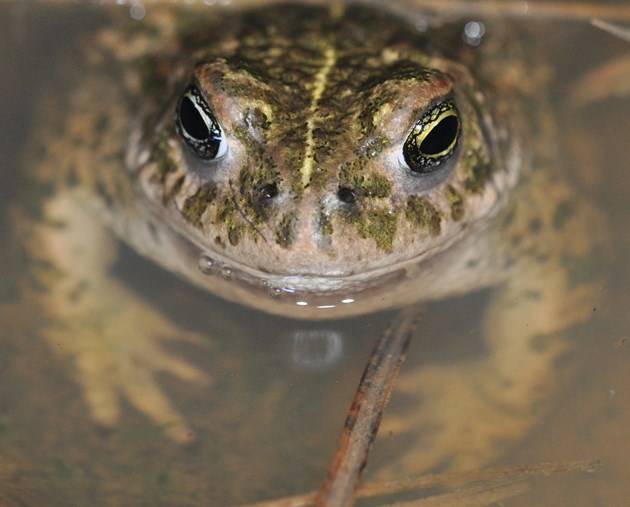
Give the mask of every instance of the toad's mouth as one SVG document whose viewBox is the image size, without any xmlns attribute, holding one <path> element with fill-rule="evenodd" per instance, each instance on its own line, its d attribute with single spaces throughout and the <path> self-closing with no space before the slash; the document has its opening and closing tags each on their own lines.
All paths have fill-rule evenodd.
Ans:
<svg viewBox="0 0 630 507">
<path fill-rule="evenodd" d="M 402 263 L 394 263 L 370 269 L 354 270 L 347 268 L 331 267 L 327 269 L 310 269 L 309 267 L 292 265 L 288 260 L 285 270 L 276 269 L 272 270 L 246 263 L 199 245 L 191 238 L 178 233 L 179 243 L 179 250 L 186 259 L 186 264 L 197 267 L 196 271 L 205 278 L 219 275 L 223 278 L 267 288 L 271 295 L 276 297 L 282 294 L 308 294 L 322 296 L 343 293 L 349 290 L 359 291 L 382 285 L 385 280 L 389 278 L 391 273 L 402 269 Z"/>
<path fill-rule="evenodd" d="M 303 269 L 281 273 L 267 271 L 227 257 L 214 251 L 210 251 L 206 245 L 201 245 L 184 231 L 175 227 L 169 227 L 167 237 L 170 262 L 167 267 L 192 283 L 220 297 L 269 312 L 295 318 L 332 318 L 364 313 L 394 305 L 384 303 L 390 293 L 396 292 L 395 288 L 408 278 L 407 270 L 402 263 L 383 266 L 376 269 L 343 273 L 337 271 L 315 272 Z M 379 304 L 367 303 L 378 298 Z"/>
<path fill-rule="evenodd" d="M 161 206 L 144 206 L 140 211 L 153 225 L 154 238 L 141 245 L 137 240 L 134 245 L 144 255 L 193 284 L 219 297 L 268 312 L 301 319 L 335 318 L 361 314 L 412 303 L 419 291 L 425 292 L 425 284 L 440 284 L 432 270 L 435 262 L 443 262 L 440 253 L 451 248 L 469 229 L 445 230 L 446 234 L 431 238 L 416 248 L 395 248 L 392 254 L 371 252 L 367 254 L 357 246 L 356 234 L 342 244 L 343 252 L 332 261 L 313 245 L 308 250 L 303 244 L 293 251 L 289 249 L 279 250 L 269 241 L 262 243 L 249 242 L 251 250 L 233 255 L 229 248 L 217 248 L 212 235 L 202 234 L 182 217 Z"/>
</svg>

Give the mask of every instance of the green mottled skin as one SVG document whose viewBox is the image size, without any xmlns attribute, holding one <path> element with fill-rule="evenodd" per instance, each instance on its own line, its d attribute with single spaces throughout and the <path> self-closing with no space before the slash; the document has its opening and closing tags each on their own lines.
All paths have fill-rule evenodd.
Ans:
<svg viewBox="0 0 630 507">
<path fill-rule="evenodd" d="M 486 100 L 478 92 L 474 77 L 461 65 L 444 59 L 435 48 L 427 49 L 427 37 L 391 15 L 365 7 L 325 8 L 304 6 L 298 9 L 269 8 L 251 13 L 221 16 L 217 28 L 211 14 L 205 22 L 179 22 L 180 31 L 172 41 L 156 30 L 121 32 L 118 36 L 126 41 L 162 36 L 161 51 L 141 54 L 141 66 L 130 61 L 123 71 L 130 73 L 142 68 L 137 78 L 147 100 L 138 114 L 146 126 L 134 147 L 131 170 L 152 196 L 162 195 L 161 205 L 174 234 L 181 234 L 227 267 L 266 279 L 268 285 L 283 286 L 285 277 L 301 276 L 311 279 L 305 298 L 314 286 L 324 295 L 332 285 L 340 293 L 360 286 L 391 271 L 391 266 L 412 265 L 448 246 L 483 223 L 483 216 L 492 214 L 517 180 L 517 152 L 489 127 L 501 119 L 482 107 Z M 423 110 L 447 96 L 457 100 L 462 132 L 456 159 L 433 182 L 402 167 L 398 155 L 402 144 Z M 223 159 L 209 163 L 197 160 L 174 133 L 172 117 L 179 93 L 192 81 L 201 89 L 224 131 L 230 151 Z M 151 95 L 156 82 L 162 84 L 165 67 L 175 78 L 167 88 L 173 92 Z M 463 44 L 456 29 L 445 29 L 438 44 Z M 352 193 L 352 202 L 342 202 L 337 195 L 341 189 Z M 230 296 L 234 289 L 215 288 L 220 294 L 241 300 L 242 294 Z M 278 189 L 275 198 L 268 198 L 263 191 L 271 185 Z M 191 57 L 176 60 L 170 52 L 183 52 Z M 371 310 L 370 306 L 351 308 L 352 313 Z M 267 310 L 287 312 L 272 303 Z M 196 283 L 215 286 L 195 275 Z"/>
<path fill-rule="evenodd" d="M 246 12 L 151 6 L 146 22 L 138 23 L 113 10 L 111 26 L 86 38 L 82 78 L 68 96 L 67 115 L 40 134 L 43 159 L 31 164 L 29 188 L 41 200 L 37 207 L 19 212 L 18 229 L 32 258 L 38 299 L 54 321 L 65 322 L 63 334 L 56 328 L 44 332 L 54 346 L 75 355 L 93 417 L 111 426 L 119 414 L 115 394 L 119 391 L 178 440 L 185 440 L 190 428 L 154 382 L 154 372 L 169 368 L 183 378 L 197 380 L 205 375 L 162 351 L 158 336 L 179 335 L 172 325 L 108 274 L 114 247 L 109 230 L 167 269 L 229 300 L 295 318 L 322 319 L 363 313 L 495 287 L 482 327 L 488 350 L 485 358 L 432 367 L 401 377 L 400 390 L 423 400 L 423 409 L 384 422 L 399 432 L 428 424 L 437 437 L 416 456 L 409 448 L 400 462 L 408 471 L 445 465 L 472 466 L 496 456 L 501 442 L 520 438 L 536 420 L 534 408 L 553 383 L 554 363 L 567 346 L 560 333 L 589 317 L 599 278 L 604 234 L 600 219 L 564 180 L 553 141 L 557 136 L 542 97 L 530 95 L 535 86 L 517 46 L 498 28 L 475 50 L 462 42 L 460 20 L 422 34 L 395 15 L 362 5 L 347 8 L 285 5 Z M 442 99 L 452 100 L 459 112 L 459 136 L 454 156 L 431 176 L 413 173 L 401 163 L 400 152 L 415 123 Z M 210 162 L 199 160 L 175 131 L 177 100 L 192 81 L 202 93 L 224 131 L 229 150 L 223 158 Z M 115 361 L 131 356 L 143 382 Z M 146 404 L 145 391 L 156 403 Z"/>
</svg>

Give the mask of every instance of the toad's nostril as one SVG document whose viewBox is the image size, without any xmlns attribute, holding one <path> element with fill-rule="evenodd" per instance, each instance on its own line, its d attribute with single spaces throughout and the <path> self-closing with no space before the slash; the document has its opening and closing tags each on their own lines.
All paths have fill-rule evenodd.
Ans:
<svg viewBox="0 0 630 507">
<path fill-rule="evenodd" d="M 264 199 L 271 199 L 275 198 L 278 194 L 279 193 L 277 185 L 274 183 L 269 183 L 271 184 L 267 184 L 261 188 L 261 197 Z"/>
<path fill-rule="evenodd" d="M 342 202 L 346 204 L 352 204 L 356 202 L 356 195 L 353 189 L 345 187 L 338 189 L 337 195 L 338 199 Z"/>
</svg>

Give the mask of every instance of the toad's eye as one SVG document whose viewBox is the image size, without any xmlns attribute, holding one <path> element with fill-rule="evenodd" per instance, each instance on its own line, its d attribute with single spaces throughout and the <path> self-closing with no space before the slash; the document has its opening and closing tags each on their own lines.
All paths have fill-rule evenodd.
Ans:
<svg viewBox="0 0 630 507">
<path fill-rule="evenodd" d="M 223 131 L 203 96 L 196 86 L 191 85 L 182 96 L 178 104 L 176 116 L 176 126 L 180 136 L 196 155 L 205 160 L 212 160 L 220 158 L 227 153 L 227 145 Z"/>
<path fill-rule="evenodd" d="M 444 163 L 452 157 L 456 150 L 460 135 L 460 126 L 459 113 L 452 100 L 446 100 L 437 104 L 430 109 L 419 119 L 408 136 L 403 146 L 402 159 L 403 165 L 415 173 L 424 174 L 432 173 L 442 167 Z"/>
</svg>

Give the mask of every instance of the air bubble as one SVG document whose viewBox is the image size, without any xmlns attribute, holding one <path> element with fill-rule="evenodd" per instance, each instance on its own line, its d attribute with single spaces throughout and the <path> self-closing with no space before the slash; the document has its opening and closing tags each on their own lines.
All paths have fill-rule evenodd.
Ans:
<svg viewBox="0 0 630 507">
<path fill-rule="evenodd" d="M 199 259 L 198 266 L 201 272 L 206 275 L 213 275 L 215 271 L 216 265 L 216 261 L 206 254 L 202 254 Z"/>
<path fill-rule="evenodd" d="M 423 18 L 416 20 L 415 26 L 416 30 L 423 33 L 427 31 L 429 28 L 429 24 L 427 20 Z"/>
<path fill-rule="evenodd" d="M 485 33 L 485 27 L 483 23 L 475 21 L 471 21 L 466 24 L 462 35 L 463 41 L 472 46 L 476 46 L 479 45 Z"/>
<path fill-rule="evenodd" d="M 226 281 L 230 281 L 232 278 L 234 273 L 232 269 L 230 267 L 224 266 L 221 270 L 221 275 Z"/>
<path fill-rule="evenodd" d="M 139 21 L 143 19 L 146 15 L 146 8 L 143 4 L 139 3 L 133 3 L 130 8 L 130 17 L 135 20 Z"/>
<path fill-rule="evenodd" d="M 270 287 L 269 288 L 269 293 L 273 299 L 279 299 L 282 295 L 283 291 L 281 288 L 272 286 Z"/>
</svg>

